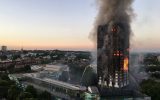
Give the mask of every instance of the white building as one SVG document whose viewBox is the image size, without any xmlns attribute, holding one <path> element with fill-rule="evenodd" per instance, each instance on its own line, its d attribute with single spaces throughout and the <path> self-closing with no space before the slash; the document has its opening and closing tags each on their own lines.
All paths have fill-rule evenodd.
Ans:
<svg viewBox="0 0 160 100">
<path fill-rule="evenodd" d="M 43 70 L 43 66 L 37 65 L 33 65 L 32 67 L 31 65 L 31 70 L 36 71 L 42 71 Z"/>
</svg>

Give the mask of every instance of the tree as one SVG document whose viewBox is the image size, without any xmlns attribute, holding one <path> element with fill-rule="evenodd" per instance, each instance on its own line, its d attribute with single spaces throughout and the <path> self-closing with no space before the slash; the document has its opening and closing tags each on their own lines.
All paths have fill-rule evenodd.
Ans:
<svg viewBox="0 0 160 100">
<path fill-rule="evenodd" d="M 23 100 L 29 98 L 33 98 L 33 95 L 31 93 L 27 92 L 21 92 L 18 99 L 21 100 Z"/>
<path fill-rule="evenodd" d="M 45 91 L 41 93 L 40 93 L 39 97 L 41 97 L 38 99 L 43 100 L 51 100 L 51 94 L 49 92 Z"/>
<path fill-rule="evenodd" d="M 41 56 L 40 55 L 38 52 L 36 55 L 37 58 Z"/>
<path fill-rule="evenodd" d="M 6 60 L 7 58 L 7 56 L 5 55 L 1 55 L 0 58 L 2 60 Z"/>
<path fill-rule="evenodd" d="M 160 73 L 154 73 L 150 75 L 152 76 L 151 77 L 155 78 L 160 79 Z"/>
<path fill-rule="evenodd" d="M 146 66 L 146 71 L 149 72 L 150 71 L 151 72 L 160 71 L 160 66 L 148 66 L 147 68 Z"/>
<path fill-rule="evenodd" d="M 25 92 L 31 93 L 35 99 L 37 96 L 37 92 L 35 88 L 31 85 L 28 85 L 25 90 Z"/>
<path fill-rule="evenodd" d="M 9 87 L 9 82 L 5 80 L 0 80 L 0 86 Z"/>
<path fill-rule="evenodd" d="M 1 79 L 4 80 L 10 80 L 7 74 L 5 73 L 1 73 L 0 76 Z"/>
<path fill-rule="evenodd" d="M 143 80 L 140 85 L 141 86 L 141 90 L 143 94 L 144 93 L 148 95 L 149 96 L 151 96 L 152 100 L 160 100 L 160 94 L 159 96 L 160 90 L 160 83 L 150 79 L 146 80 Z"/>
<path fill-rule="evenodd" d="M 3 86 L 0 86 L 0 99 L 3 98 L 7 98 L 8 90 L 8 88 Z"/>
<path fill-rule="evenodd" d="M 7 67 L 7 68 L 9 72 L 10 73 L 14 73 L 15 66 L 16 65 L 12 64 Z"/>
<path fill-rule="evenodd" d="M 24 68 L 24 71 L 28 72 L 32 70 L 31 69 L 30 65 L 26 65 Z"/>
<path fill-rule="evenodd" d="M 7 97 L 8 93 L 8 89 L 10 89 L 11 85 L 15 85 L 15 82 L 9 79 L 8 75 L 5 73 L 0 73 L 0 98 L 7 98 L 8 96 Z"/>
<path fill-rule="evenodd" d="M 13 55 L 12 58 L 12 60 L 15 60 L 21 57 L 20 55 Z"/>
<path fill-rule="evenodd" d="M 8 100 L 16 100 L 17 99 L 19 94 L 21 91 L 21 89 L 15 85 L 13 85 L 9 88 L 8 93 Z"/>
<path fill-rule="evenodd" d="M 6 99 L 7 95 L 9 86 L 9 83 L 5 80 L 1 80 L 0 78 L 0 97 L 5 97 Z"/>
<path fill-rule="evenodd" d="M 90 59 L 90 55 L 88 54 L 89 55 L 85 54 L 77 54 L 76 57 L 77 60 L 84 59 Z"/>
</svg>

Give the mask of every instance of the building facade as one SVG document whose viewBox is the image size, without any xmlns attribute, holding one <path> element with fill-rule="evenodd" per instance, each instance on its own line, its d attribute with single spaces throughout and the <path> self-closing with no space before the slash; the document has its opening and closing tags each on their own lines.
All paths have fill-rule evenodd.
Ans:
<svg viewBox="0 0 160 100">
<path fill-rule="evenodd" d="M 124 28 L 126 27 L 125 24 L 116 22 L 110 22 L 110 23 L 105 25 L 101 25 L 98 27 L 97 38 L 97 51 L 98 49 L 97 58 L 97 72 L 99 81 L 98 84 L 102 89 L 102 87 L 109 88 L 122 88 L 128 85 L 129 83 L 128 75 L 129 63 L 129 34 L 127 30 Z"/>
</svg>

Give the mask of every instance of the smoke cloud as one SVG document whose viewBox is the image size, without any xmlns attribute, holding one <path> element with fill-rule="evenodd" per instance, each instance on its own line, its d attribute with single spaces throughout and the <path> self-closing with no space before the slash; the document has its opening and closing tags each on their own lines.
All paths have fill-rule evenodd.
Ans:
<svg viewBox="0 0 160 100">
<path fill-rule="evenodd" d="M 97 46 L 97 35 L 98 35 L 100 41 L 98 41 L 98 54 L 94 53 L 93 57 L 96 57 L 93 59 L 97 60 L 96 58 L 98 57 L 99 61 L 100 60 L 98 65 L 101 71 L 100 73 L 104 73 L 100 76 L 104 77 L 103 81 L 104 79 L 105 81 L 105 77 L 109 78 L 108 77 L 110 73 L 114 76 L 114 74 L 112 74 L 112 72 L 109 72 L 110 70 L 107 70 L 109 69 L 113 70 L 112 69 L 110 66 L 112 62 L 113 58 L 112 55 L 114 51 L 113 49 L 114 45 L 112 44 L 113 42 L 114 40 L 109 39 L 109 36 L 113 36 L 111 31 L 114 25 L 120 26 L 119 30 L 118 34 L 117 36 L 125 43 L 117 43 L 122 46 L 119 46 L 122 50 L 124 56 L 128 56 L 128 52 L 127 49 L 129 49 L 129 42 L 132 31 L 131 30 L 131 22 L 134 15 L 132 7 L 132 4 L 134 0 L 97 0 L 98 11 L 93 28 L 90 34 L 90 37 L 93 42 L 94 42 L 95 46 Z M 98 30 L 100 26 L 106 27 L 100 31 L 102 31 L 103 32 L 98 32 Z M 106 66 L 110 67 L 108 69 L 105 70 L 104 65 L 106 68 Z M 115 47 L 117 48 L 116 45 Z M 110 43 L 111 41 L 112 43 Z M 106 53 L 107 51 L 107 55 Z M 99 56 L 96 56 L 97 55 Z"/>
<path fill-rule="evenodd" d="M 140 53 L 136 53 L 138 54 L 134 54 L 130 55 L 130 71 L 129 75 L 130 79 L 130 83 L 133 83 L 129 85 L 131 86 L 131 87 L 136 89 L 139 90 L 140 89 L 139 82 L 140 84 L 143 79 L 148 79 L 149 76 L 148 73 L 146 73 L 145 69 L 142 63 L 143 60 L 144 62 L 145 55 Z"/>
<path fill-rule="evenodd" d="M 109 23 L 114 20 L 114 21 L 124 23 L 127 28 L 129 32 L 128 31 L 129 35 L 131 33 L 130 24 L 132 17 L 133 15 L 134 17 L 133 11 L 131 6 L 133 1 L 135 0 L 97 0 L 98 10 L 98 14 L 95 21 L 93 29 L 90 34 L 90 38 L 94 41 L 96 46 L 97 36 L 97 29 L 99 25 L 103 25 L 107 23 Z"/>
<path fill-rule="evenodd" d="M 89 37 L 94 43 L 96 49 L 97 45 L 97 30 L 99 25 L 103 25 L 111 22 L 112 21 L 123 23 L 123 24 L 125 27 L 126 34 L 125 35 L 129 35 L 130 37 L 131 30 L 130 25 L 132 17 L 134 17 L 134 14 L 131 6 L 133 1 L 135 0 L 96 0 L 96 1 L 98 8 L 98 13 L 95 20 L 93 27 L 93 28 L 90 33 Z M 93 60 L 96 64 L 97 62 L 97 50 L 93 50 L 92 55 Z M 125 36 L 127 37 L 129 36 Z"/>
</svg>

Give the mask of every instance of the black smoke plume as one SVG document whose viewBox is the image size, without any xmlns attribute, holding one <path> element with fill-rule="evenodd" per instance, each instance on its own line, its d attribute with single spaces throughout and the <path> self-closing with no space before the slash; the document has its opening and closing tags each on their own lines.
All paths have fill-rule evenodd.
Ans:
<svg viewBox="0 0 160 100">
<path fill-rule="evenodd" d="M 91 32 L 90 37 L 95 43 L 96 45 L 97 41 L 96 43 L 97 37 L 97 29 L 99 25 L 104 25 L 111 22 L 112 21 L 124 23 L 129 34 L 130 36 L 131 30 L 130 25 L 132 17 L 134 16 L 132 8 L 132 2 L 135 0 L 97 0 L 98 12 L 98 14 L 95 21 L 93 29 Z"/>
</svg>

